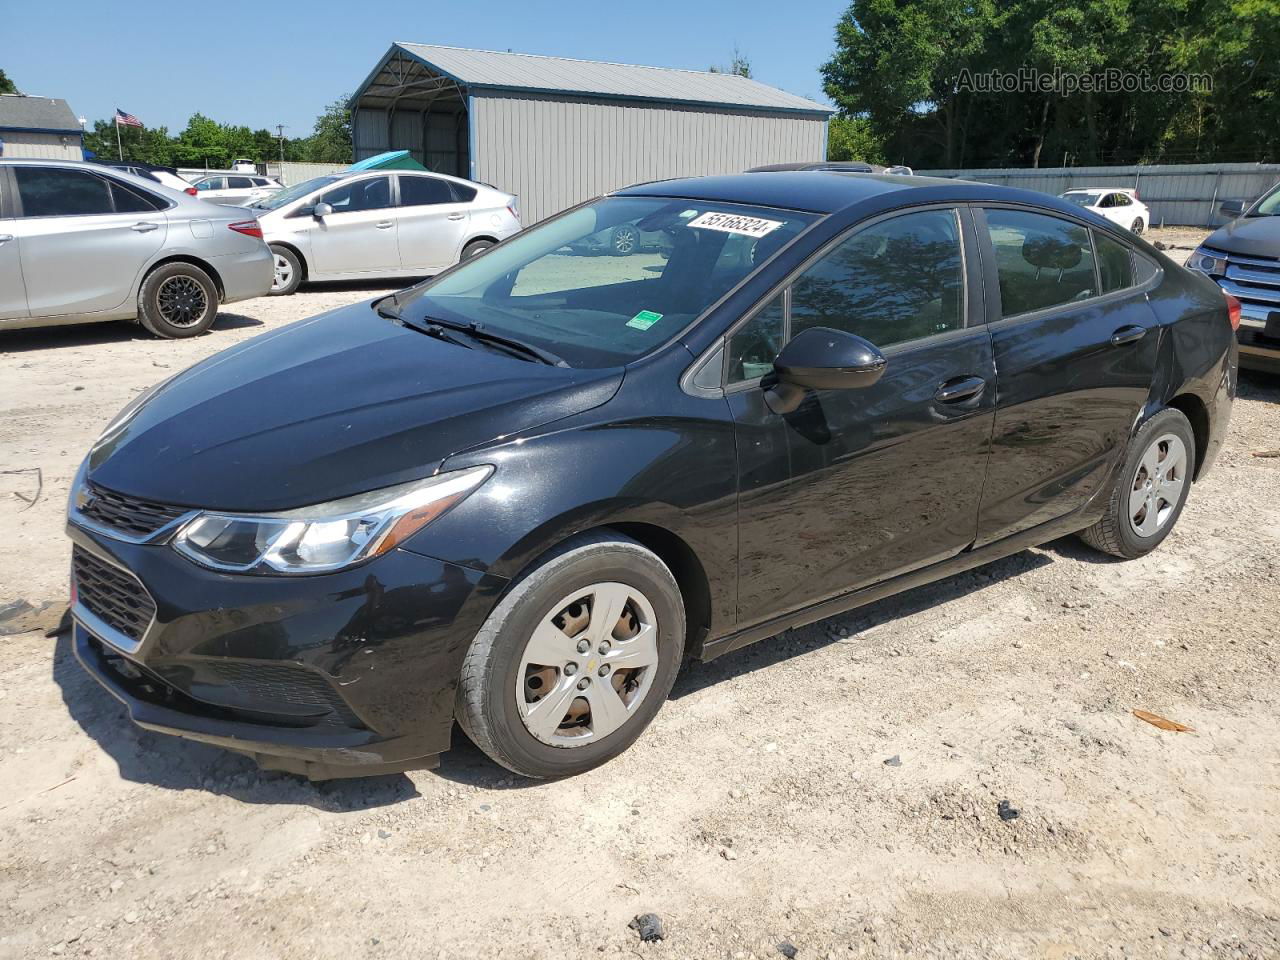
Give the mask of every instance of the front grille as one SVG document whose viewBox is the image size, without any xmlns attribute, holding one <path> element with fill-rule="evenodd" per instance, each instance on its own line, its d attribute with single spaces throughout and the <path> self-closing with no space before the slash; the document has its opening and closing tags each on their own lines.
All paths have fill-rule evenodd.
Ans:
<svg viewBox="0 0 1280 960">
<path fill-rule="evenodd" d="M 139 642 L 155 615 L 155 603 L 143 585 L 131 574 L 101 560 L 79 547 L 74 547 L 72 557 L 72 573 L 75 581 L 76 601 L 105 624 L 135 643 Z"/>
<path fill-rule="evenodd" d="M 93 484 L 87 484 L 90 495 L 87 503 L 78 509 L 83 516 L 132 537 L 144 537 L 149 536 L 189 511 L 189 508 L 159 503 L 114 492 Z"/>
<path fill-rule="evenodd" d="M 269 712 L 272 703 L 290 704 L 311 711 L 327 711 L 321 722 L 338 723 L 351 727 L 363 726 L 348 706 L 325 679 L 311 671 L 280 664 L 235 662 L 209 663 L 209 669 L 219 680 L 235 690 L 249 700 L 261 702 L 263 711 Z"/>
<path fill-rule="evenodd" d="M 1272 313 L 1280 311 L 1280 258 L 1247 256 L 1204 247 L 1206 253 L 1227 262 L 1225 276 L 1214 278 L 1224 290 L 1238 299 L 1242 306 L 1242 328 L 1248 328 L 1258 335 L 1262 334 Z"/>
</svg>

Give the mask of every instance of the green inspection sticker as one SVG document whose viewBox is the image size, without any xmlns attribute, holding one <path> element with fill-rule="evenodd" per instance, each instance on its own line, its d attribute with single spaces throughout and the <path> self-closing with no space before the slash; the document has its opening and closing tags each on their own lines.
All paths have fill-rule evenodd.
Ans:
<svg viewBox="0 0 1280 960">
<path fill-rule="evenodd" d="M 646 310 L 642 310 L 626 323 L 626 326 L 632 328 L 640 330 L 647 330 L 662 319 L 662 314 Z"/>
</svg>

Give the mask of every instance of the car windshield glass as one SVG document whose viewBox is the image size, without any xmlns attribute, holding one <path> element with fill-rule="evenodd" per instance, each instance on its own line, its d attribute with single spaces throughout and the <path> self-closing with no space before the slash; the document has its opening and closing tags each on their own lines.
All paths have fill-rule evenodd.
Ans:
<svg viewBox="0 0 1280 960">
<path fill-rule="evenodd" d="M 1086 193 L 1082 192 L 1078 193 L 1073 192 L 1064 194 L 1063 193 L 1062 198 L 1081 206 L 1086 207 L 1095 206 L 1101 197 L 1101 193 Z"/>
<path fill-rule="evenodd" d="M 253 204 L 255 208 L 270 210 L 278 209 L 312 192 L 342 180 L 341 176 L 332 175 L 314 178 L 280 191 Z"/>
<path fill-rule="evenodd" d="M 450 273 L 399 295 L 402 316 L 408 323 L 435 319 L 454 324 L 471 324 L 553 353 L 575 368 L 612 366 L 638 358 L 670 339 L 817 218 L 811 214 L 707 201 L 652 197 L 611 197 L 596 201 L 522 233 Z"/>
<path fill-rule="evenodd" d="M 1254 211 L 1252 211 L 1252 215 L 1272 216 L 1280 215 L 1280 185 L 1277 185 L 1272 191 L 1263 198 Z"/>
</svg>

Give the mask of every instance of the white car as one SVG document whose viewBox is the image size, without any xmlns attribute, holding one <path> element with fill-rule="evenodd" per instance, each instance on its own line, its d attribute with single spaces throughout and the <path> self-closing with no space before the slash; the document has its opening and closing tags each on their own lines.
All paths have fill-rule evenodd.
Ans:
<svg viewBox="0 0 1280 960">
<path fill-rule="evenodd" d="M 515 196 L 485 184 L 428 172 L 374 170 L 321 176 L 286 189 L 251 205 L 275 258 L 275 280 L 271 292 L 276 295 L 292 294 L 303 280 L 344 280 L 382 278 L 418 278 L 433 275 L 521 231 Z"/>
<path fill-rule="evenodd" d="M 282 190 L 281 184 L 272 178 L 256 175 L 218 174 L 204 177 L 196 181 L 193 185 L 201 199 L 216 203 L 243 206 L 251 205 Z"/>
<path fill-rule="evenodd" d="M 1137 234 L 1141 234 L 1150 226 L 1150 209 L 1138 199 L 1137 191 L 1132 189 L 1099 188 L 1072 189 L 1062 194 L 1061 198 L 1083 207 Z"/>
</svg>

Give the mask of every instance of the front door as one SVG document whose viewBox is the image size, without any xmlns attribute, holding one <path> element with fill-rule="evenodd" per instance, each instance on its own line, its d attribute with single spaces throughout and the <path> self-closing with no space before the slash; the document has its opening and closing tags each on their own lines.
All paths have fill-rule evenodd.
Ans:
<svg viewBox="0 0 1280 960">
<path fill-rule="evenodd" d="M 0 320 L 23 318 L 28 315 L 25 287 L 22 275 L 17 236 L 12 229 L 15 203 L 10 194 L 11 188 L 4 170 L 0 168 Z"/>
<path fill-rule="evenodd" d="M 448 181 L 424 175 L 399 174 L 399 215 L 398 238 L 401 264 L 406 272 L 433 273 L 452 265 L 457 259 L 460 249 L 469 229 L 469 204 L 457 201 Z"/>
<path fill-rule="evenodd" d="M 990 208 L 978 215 L 979 229 L 990 237 L 987 280 L 993 314 L 991 328 L 999 381 L 993 449 L 979 525 L 979 545 L 1064 516 L 1102 491 L 1151 390 L 1160 334 L 1143 287 L 1135 284 L 1133 250 L 1112 236 L 1062 218 L 1011 208 Z"/>
<path fill-rule="evenodd" d="M 401 272 L 396 231 L 397 223 L 391 201 L 391 179 L 386 175 L 346 181 L 323 194 L 317 201 L 331 205 L 333 211 L 323 218 L 318 218 L 310 232 L 311 249 L 316 272 L 328 275 L 395 275 Z"/>
<path fill-rule="evenodd" d="M 959 210 L 936 208 L 893 215 L 857 229 L 807 268 L 785 290 L 740 326 L 727 342 L 726 391 L 736 424 L 739 465 L 739 621 L 745 626 L 955 555 L 973 541 L 990 446 L 995 394 L 990 336 L 983 321 L 971 228 L 962 230 Z M 845 330 L 877 344 L 889 358 L 885 373 L 874 386 L 849 390 L 812 390 L 794 412 L 774 412 L 767 390 L 772 361 L 789 336 L 814 325 Z"/>
<path fill-rule="evenodd" d="M 112 311 L 124 305 L 142 268 L 160 249 L 166 238 L 167 221 L 163 212 L 151 208 L 154 202 L 96 174 L 69 168 L 20 165 L 12 167 L 23 214 L 2 231 L 16 236 L 30 316 L 39 317 Z"/>
</svg>

